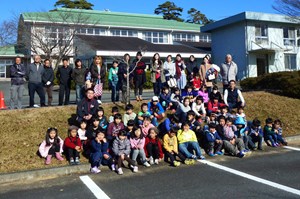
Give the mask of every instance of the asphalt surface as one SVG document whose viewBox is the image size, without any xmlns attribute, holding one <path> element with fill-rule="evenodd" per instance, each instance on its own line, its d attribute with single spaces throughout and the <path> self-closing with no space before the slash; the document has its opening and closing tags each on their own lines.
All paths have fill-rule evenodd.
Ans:
<svg viewBox="0 0 300 199">
<path fill-rule="evenodd" d="M 236 175 L 210 166 L 202 163 L 198 163 L 192 166 L 183 165 L 177 168 L 171 167 L 164 163 L 163 164 L 149 168 L 140 167 L 139 173 L 133 173 L 128 169 L 123 169 L 124 175 L 120 176 L 105 168 L 100 174 L 93 174 L 85 173 L 111 198 L 131 198 L 224 198 L 255 198 L 272 199 L 276 198 L 280 199 L 285 198 L 300 198 L 298 195 Z M 300 160 L 299 151 L 295 151 L 282 148 L 268 148 L 264 151 L 258 151 L 253 153 L 242 159 L 234 157 L 222 156 L 211 158 L 207 158 L 207 160 L 254 176 L 290 187 L 300 191 Z M 16 199 L 43 198 L 47 199 L 54 198 L 80 198 L 91 199 L 96 198 L 88 188 L 80 179 L 81 174 L 47 180 L 32 182 L 28 181 L 0 186 L 0 199 Z M 293 144 L 293 146 L 300 148 L 300 144 Z"/>
<path fill-rule="evenodd" d="M 5 103 L 7 107 L 9 106 L 10 94 L 10 81 L 0 81 L 0 92 L 1 90 L 4 94 L 5 98 Z M 25 108 L 29 106 L 29 102 L 28 87 L 26 83 L 25 85 L 25 89 L 23 95 L 22 102 L 23 108 Z M 111 92 L 109 91 L 104 91 L 103 95 L 102 96 L 102 101 L 103 103 L 107 102 L 111 102 Z M 53 100 L 52 105 L 58 105 L 58 88 L 55 88 L 53 92 Z M 147 99 L 145 100 L 151 99 L 151 98 L 153 95 L 153 91 L 151 90 L 145 90 L 143 94 L 143 99 Z M 70 105 L 72 105 L 76 104 L 76 97 L 75 90 L 71 90 L 70 97 Z M 37 93 L 35 93 L 35 104 L 40 105 L 40 100 Z M 131 100 L 135 100 L 134 92 L 135 91 L 131 90 Z M 46 96 L 46 105 L 47 103 L 47 94 Z"/>
</svg>

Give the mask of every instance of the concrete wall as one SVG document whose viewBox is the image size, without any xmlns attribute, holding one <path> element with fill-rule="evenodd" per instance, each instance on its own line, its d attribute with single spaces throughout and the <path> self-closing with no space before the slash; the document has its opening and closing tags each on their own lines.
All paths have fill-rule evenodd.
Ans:
<svg viewBox="0 0 300 199">
<path fill-rule="evenodd" d="M 244 23 L 236 23 L 238 24 L 233 24 L 213 31 L 212 35 L 211 33 L 212 39 L 212 55 L 213 63 L 219 65 L 223 62 L 224 62 L 226 54 L 231 54 L 233 58 L 233 60 L 238 66 L 238 79 L 242 79 L 246 77 L 248 73 L 246 65 L 247 65 L 245 49 L 246 49 L 245 38 L 245 28 Z"/>
</svg>

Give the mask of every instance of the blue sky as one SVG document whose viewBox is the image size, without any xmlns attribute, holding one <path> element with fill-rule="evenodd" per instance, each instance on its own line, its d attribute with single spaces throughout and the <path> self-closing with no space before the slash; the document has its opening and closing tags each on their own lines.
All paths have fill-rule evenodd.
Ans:
<svg viewBox="0 0 300 199">
<path fill-rule="evenodd" d="M 186 13 L 189 9 L 193 7 L 199 10 L 203 13 L 210 19 L 218 20 L 233 15 L 246 11 L 250 11 L 272 13 L 278 13 L 272 8 L 272 4 L 274 4 L 275 0 L 172 0 L 176 5 L 181 7 L 185 10 L 183 12 L 183 16 L 185 19 L 187 15 Z M 87 0 L 94 4 L 94 10 L 100 10 L 109 9 L 110 11 L 123 12 L 136 13 L 153 14 L 156 7 L 160 4 L 164 3 L 166 0 L 96 0 Z M 15 15 L 18 15 L 23 12 L 42 11 L 47 11 L 54 8 L 55 0 L 2 0 L 0 8 L 0 23 L 4 20 L 8 19 Z"/>
</svg>

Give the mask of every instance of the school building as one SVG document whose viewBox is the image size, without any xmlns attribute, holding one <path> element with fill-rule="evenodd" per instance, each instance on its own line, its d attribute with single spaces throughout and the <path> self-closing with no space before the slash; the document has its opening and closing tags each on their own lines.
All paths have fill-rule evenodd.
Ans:
<svg viewBox="0 0 300 199">
<path fill-rule="evenodd" d="M 244 12 L 239 14 L 223 19 L 207 25 L 200 28 L 202 33 L 211 33 L 212 43 L 211 42 L 213 62 L 218 65 L 223 62 L 226 54 L 231 54 L 238 67 L 238 79 L 242 79 L 248 77 L 255 77 L 267 73 L 282 71 L 299 70 L 300 68 L 300 19 L 292 20 L 286 16 L 282 15 L 252 12 Z"/>
</svg>

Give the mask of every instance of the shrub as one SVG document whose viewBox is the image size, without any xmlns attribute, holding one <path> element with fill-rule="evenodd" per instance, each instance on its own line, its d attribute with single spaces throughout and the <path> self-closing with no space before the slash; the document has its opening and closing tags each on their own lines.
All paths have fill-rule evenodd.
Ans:
<svg viewBox="0 0 300 199">
<path fill-rule="evenodd" d="M 300 71 L 294 71 L 292 72 L 282 72 L 272 73 L 264 75 L 257 77 L 248 78 L 240 82 L 241 87 L 246 90 L 264 90 L 264 89 L 276 91 L 281 93 L 282 95 L 295 98 L 300 98 Z"/>
</svg>

